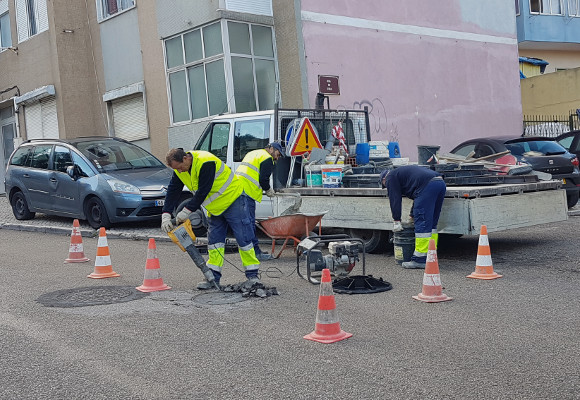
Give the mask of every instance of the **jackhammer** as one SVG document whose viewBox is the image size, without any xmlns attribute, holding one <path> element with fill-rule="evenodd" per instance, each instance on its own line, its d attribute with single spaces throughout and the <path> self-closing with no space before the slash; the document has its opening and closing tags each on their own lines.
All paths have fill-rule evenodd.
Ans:
<svg viewBox="0 0 580 400">
<path fill-rule="evenodd" d="M 180 247 L 182 251 L 187 252 L 194 263 L 202 272 L 207 282 L 213 285 L 216 289 L 221 290 L 219 286 L 216 282 L 212 271 L 208 268 L 204 259 L 195 245 L 194 241 L 196 238 L 192 228 L 191 222 L 188 218 L 187 220 L 168 233 L 168 235 L 174 243 L 175 243 Z M 176 221 L 172 219 L 172 224 L 175 225 Z"/>
</svg>

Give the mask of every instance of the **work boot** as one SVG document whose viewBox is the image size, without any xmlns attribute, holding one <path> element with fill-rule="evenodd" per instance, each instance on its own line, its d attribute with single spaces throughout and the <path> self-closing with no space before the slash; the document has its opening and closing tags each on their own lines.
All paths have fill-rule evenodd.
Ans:
<svg viewBox="0 0 580 400">
<path fill-rule="evenodd" d="M 260 261 L 266 261 L 274 259 L 274 258 L 271 254 L 265 253 L 258 253 L 260 254 L 256 254 L 256 258 Z"/>
<path fill-rule="evenodd" d="M 197 289 L 200 290 L 207 290 L 216 289 L 215 285 L 212 283 L 207 281 L 203 281 L 197 284 Z M 216 282 L 219 287 L 219 282 L 217 281 L 213 281 Z"/>
<path fill-rule="evenodd" d="M 246 290 L 250 290 L 256 283 L 261 283 L 261 282 L 258 276 L 254 276 L 252 277 L 248 277 L 248 279 L 241 284 L 242 287 L 248 289 Z"/>
<path fill-rule="evenodd" d="M 425 269 L 425 263 L 420 263 L 413 260 L 410 261 L 402 263 L 402 267 L 406 269 Z"/>
</svg>

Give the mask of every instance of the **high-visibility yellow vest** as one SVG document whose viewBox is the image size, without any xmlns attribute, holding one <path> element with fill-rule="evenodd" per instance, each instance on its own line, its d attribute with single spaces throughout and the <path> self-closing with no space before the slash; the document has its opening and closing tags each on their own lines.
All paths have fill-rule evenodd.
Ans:
<svg viewBox="0 0 580 400">
<path fill-rule="evenodd" d="M 250 197 L 256 201 L 261 203 L 262 197 L 262 189 L 259 182 L 260 164 L 265 160 L 272 157 L 264 148 L 247 153 L 242 162 L 237 169 L 235 174 L 239 177 L 242 183 L 244 192 Z"/>
<path fill-rule="evenodd" d="M 193 157 L 191 172 L 181 172 L 174 170 L 181 181 L 192 191 L 197 191 L 199 183 L 199 176 L 202 165 L 207 161 L 215 162 L 215 178 L 211 190 L 201 205 L 212 215 L 220 215 L 239 197 L 243 190 L 242 186 L 238 179 L 234 179 L 234 174 L 228 166 L 210 152 L 202 151 L 188 151 Z"/>
</svg>

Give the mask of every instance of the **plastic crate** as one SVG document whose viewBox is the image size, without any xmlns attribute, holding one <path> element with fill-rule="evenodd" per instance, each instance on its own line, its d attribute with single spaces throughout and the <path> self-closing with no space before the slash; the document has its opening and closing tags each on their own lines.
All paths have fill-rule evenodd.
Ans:
<svg viewBox="0 0 580 400">
<path fill-rule="evenodd" d="M 348 188 L 381 188 L 379 180 L 379 174 L 354 174 L 350 175 L 343 175 L 342 181 L 343 187 Z"/>
</svg>

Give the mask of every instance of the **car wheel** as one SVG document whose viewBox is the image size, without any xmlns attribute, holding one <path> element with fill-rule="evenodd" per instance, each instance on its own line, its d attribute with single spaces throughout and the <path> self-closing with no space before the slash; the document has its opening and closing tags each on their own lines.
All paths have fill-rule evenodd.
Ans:
<svg viewBox="0 0 580 400">
<path fill-rule="evenodd" d="M 24 195 L 21 191 L 19 191 L 13 194 L 11 203 L 14 216 L 18 220 L 27 220 L 35 218 L 35 212 L 30 212 L 26 199 Z"/>
<path fill-rule="evenodd" d="M 207 235 L 208 222 L 204 212 L 200 209 L 190 214 L 190 219 L 192 222 L 192 229 L 196 237 L 202 237 Z M 188 197 L 179 204 L 175 211 L 175 215 L 181 211 L 189 201 L 192 198 Z"/>
<path fill-rule="evenodd" d="M 577 191 L 573 193 L 568 195 L 567 196 L 567 204 L 568 208 L 572 208 L 573 207 L 578 203 L 579 199 L 579 192 Z"/>
<path fill-rule="evenodd" d="M 380 253 L 384 252 L 389 249 L 390 239 L 391 234 L 390 231 L 375 230 L 367 229 L 356 229 L 350 228 L 346 229 L 346 233 L 351 237 L 360 239 L 364 242 L 365 246 L 365 252 L 370 253 Z"/>
<path fill-rule="evenodd" d="M 98 197 L 92 197 L 86 201 L 85 212 L 87 219 L 87 221 L 92 228 L 97 229 L 101 227 L 107 228 L 107 229 L 111 227 L 111 223 L 108 216 L 106 209 L 103 203 Z"/>
</svg>

